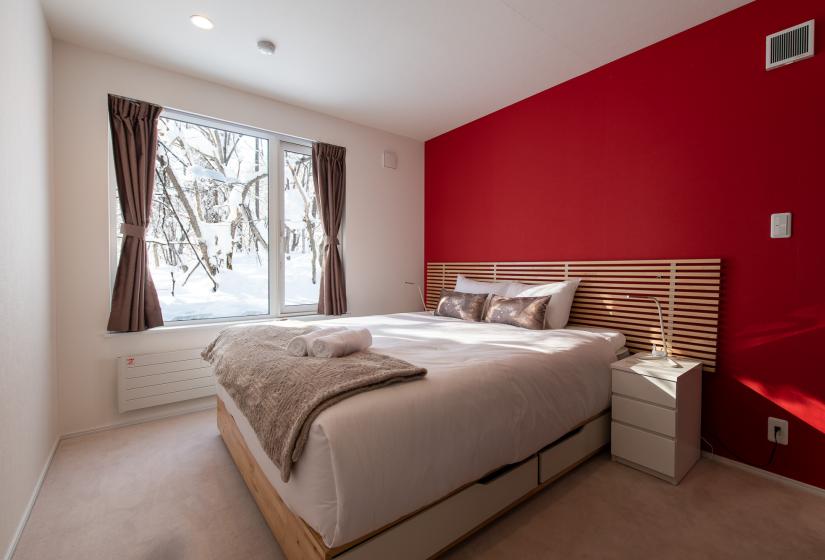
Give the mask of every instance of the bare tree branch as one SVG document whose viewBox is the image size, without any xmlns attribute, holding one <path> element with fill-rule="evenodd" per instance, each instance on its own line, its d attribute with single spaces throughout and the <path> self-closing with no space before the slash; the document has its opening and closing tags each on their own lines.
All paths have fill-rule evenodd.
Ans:
<svg viewBox="0 0 825 560">
<path fill-rule="evenodd" d="M 186 239 L 193 252 L 198 264 L 202 267 L 213 285 L 213 292 L 216 292 L 218 288 L 218 284 L 208 267 L 202 262 L 194 245 L 191 241 L 186 230 L 177 213 L 173 207 L 173 215 L 179 224 Z M 171 198 L 164 180 L 161 185 L 164 192 L 171 205 Z M 191 276 L 191 272 L 186 276 L 186 280 Z M 184 281 L 183 285 L 185 285 L 186 281 Z M 194 270 L 196 266 L 191 269 Z"/>
</svg>

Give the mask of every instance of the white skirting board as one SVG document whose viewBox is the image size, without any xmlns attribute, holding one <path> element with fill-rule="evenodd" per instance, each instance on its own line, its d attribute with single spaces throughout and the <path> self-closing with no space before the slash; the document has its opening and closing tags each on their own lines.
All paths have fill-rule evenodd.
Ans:
<svg viewBox="0 0 825 560">
<path fill-rule="evenodd" d="M 825 489 L 799 481 L 756 467 L 730 459 L 716 455 L 707 451 L 702 451 L 703 458 L 752 473 L 763 478 L 774 480 L 782 484 L 825 498 Z"/>
<path fill-rule="evenodd" d="M 51 465 L 60 442 L 63 438 L 58 436 L 55 440 L 48 457 L 40 474 L 37 480 L 31 496 L 24 510 L 19 523 L 4 555 L 2 560 L 11 560 L 24 529 L 28 521 L 37 498 L 39 494 L 48 471 Z"/>
<path fill-rule="evenodd" d="M 214 410 L 216 407 L 216 399 L 205 397 L 202 403 L 194 402 L 189 406 L 181 410 L 168 411 L 164 408 L 157 408 L 156 410 L 138 418 L 134 418 L 115 422 L 87 429 L 69 432 L 60 436 L 60 440 L 74 438 L 86 435 L 114 429 L 165 419 L 208 410 Z"/>
</svg>

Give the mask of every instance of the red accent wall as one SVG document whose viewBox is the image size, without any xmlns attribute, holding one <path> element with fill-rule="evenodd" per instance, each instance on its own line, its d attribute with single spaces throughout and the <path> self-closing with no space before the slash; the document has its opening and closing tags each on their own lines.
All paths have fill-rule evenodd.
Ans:
<svg viewBox="0 0 825 560">
<path fill-rule="evenodd" d="M 825 2 L 814 0 L 760 0 L 426 142 L 425 201 L 425 259 L 435 261 L 579 260 L 685 258 L 723 258 L 719 371 L 704 376 L 703 433 L 719 454 L 764 468 L 772 448 L 767 439 L 767 416 L 789 419 L 789 447 L 780 447 L 771 471 L 825 488 L 825 54 L 768 73 L 764 69 L 765 35 L 814 18 L 825 31 Z M 793 238 L 770 240 L 770 213 L 793 211 Z"/>
</svg>

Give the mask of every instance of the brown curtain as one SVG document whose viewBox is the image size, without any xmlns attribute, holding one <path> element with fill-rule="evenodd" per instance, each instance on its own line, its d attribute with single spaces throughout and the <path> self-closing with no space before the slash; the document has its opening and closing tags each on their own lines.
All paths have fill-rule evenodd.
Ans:
<svg viewBox="0 0 825 560">
<path fill-rule="evenodd" d="M 315 191 L 325 235 L 325 246 L 323 266 L 321 275 L 318 313 L 328 315 L 340 315 L 347 312 L 347 304 L 344 273 L 338 238 L 344 214 L 346 188 L 345 147 L 316 143 L 312 146 L 313 176 Z"/>
<path fill-rule="evenodd" d="M 121 228 L 123 242 L 114 285 L 108 331 L 124 332 L 141 331 L 164 324 L 157 294 L 148 266 L 145 232 L 150 219 L 157 147 L 157 123 L 162 107 L 139 101 L 108 95 L 110 125 L 119 200 L 124 222 Z"/>
</svg>

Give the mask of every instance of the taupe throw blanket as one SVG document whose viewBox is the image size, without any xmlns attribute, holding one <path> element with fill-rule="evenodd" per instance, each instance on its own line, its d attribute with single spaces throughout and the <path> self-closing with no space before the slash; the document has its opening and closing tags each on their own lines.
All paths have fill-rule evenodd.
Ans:
<svg viewBox="0 0 825 560">
<path fill-rule="evenodd" d="M 353 395 L 393 384 L 417 379 L 427 374 L 425 369 L 416 367 L 402 360 L 371 352 L 357 352 L 344 357 L 334 358 L 294 357 L 286 352 L 287 344 L 293 337 L 307 333 L 311 329 L 264 325 L 230 327 L 222 331 L 202 353 L 202 357 L 213 365 L 216 377 L 246 417 L 257 435 L 264 450 L 280 470 L 282 481 L 288 482 L 293 464 L 301 457 L 312 422 L 323 410 Z"/>
</svg>

